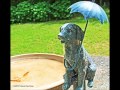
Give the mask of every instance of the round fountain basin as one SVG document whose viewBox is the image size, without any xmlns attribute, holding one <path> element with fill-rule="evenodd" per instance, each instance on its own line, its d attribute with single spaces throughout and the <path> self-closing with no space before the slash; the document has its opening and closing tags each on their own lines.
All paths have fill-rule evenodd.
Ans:
<svg viewBox="0 0 120 90">
<path fill-rule="evenodd" d="M 25 54 L 13 56 L 11 56 L 11 90 L 62 90 L 62 85 L 64 81 L 63 78 L 63 76 L 65 72 L 65 70 L 63 62 L 63 56 L 58 55 L 54 54 L 35 53 L 33 54 Z"/>
</svg>

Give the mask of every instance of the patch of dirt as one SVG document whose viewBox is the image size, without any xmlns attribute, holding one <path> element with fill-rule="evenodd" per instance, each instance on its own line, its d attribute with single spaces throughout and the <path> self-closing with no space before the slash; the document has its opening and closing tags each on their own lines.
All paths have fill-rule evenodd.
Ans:
<svg viewBox="0 0 120 90">
<path fill-rule="evenodd" d="M 110 63 L 109 56 L 93 56 L 92 59 L 93 57 L 94 61 L 97 66 L 96 74 L 94 80 L 94 86 L 91 88 L 87 87 L 87 80 L 86 83 L 86 90 L 109 90 L 109 79 L 110 73 L 109 72 L 110 68 L 109 63 L 110 65 L 109 61 Z M 73 90 L 72 85 L 69 90 Z"/>
</svg>

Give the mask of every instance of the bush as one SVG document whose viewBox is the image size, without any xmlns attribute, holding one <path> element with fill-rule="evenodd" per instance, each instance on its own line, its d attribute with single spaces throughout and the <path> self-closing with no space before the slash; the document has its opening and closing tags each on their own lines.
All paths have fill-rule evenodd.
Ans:
<svg viewBox="0 0 120 90">
<path fill-rule="evenodd" d="M 31 9 L 32 17 L 33 21 L 35 22 L 42 21 L 46 21 L 50 20 L 49 13 L 51 12 L 50 9 L 50 4 L 45 2 L 41 2 L 41 3 L 34 4 L 34 7 L 33 5 Z"/>
<path fill-rule="evenodd" d="M 16 6 L 19 2 L 20 4 L 20 0 L 11 0 L 10 2 L 12 6 Z M 26 0 L 21 0 L 21 2 L 25 1 Z"/>
<path fill-rule="evenodd" d="M 46 0 L 12 0 L 10 1 L 12 6 L 16 6 L 18 4 L 22 2 L 27 1 L 32 4 L 33 4 L 44 1 Z"/>
<path fill-rule="evenodd" d="M 15 6 L 11 6 L 11 23 L 19 23 L 34 22 L 41 22 L 45 21 L 54 20 L 66 19 L 70 18 L 70 16 L 68 8 L 70 6 L 70 2 L 69 0 L 63 1 L 65 0 L 57 0 L 56 2 L 51 4 L 47 2 L 40 2 L 35 4 L 31 4 L 29 1 L 25 1 L 20 3 Z"/>
<path fill-rule="evenodd" d="M 70 5 L 70 0 L 64 0 L 66 1 L 62 0 L 59 0 L 57 1 L 51 5 L 51 11 L 52 13 L 51 14 L 53 19 L 58 19 L 56 20 L 62 19 L 66 19 L 70 18 L 70 16 L 68 8 Z"/>
<path fill-rule="evenodd" d="M 11 23 L 15 23 L 16 21 L 15 17 L 16 18 L 17 18 L 16 15 L 17 17 L 16 12 L 16 7 L 15 6 L 11 6 L 10 11 L 11 9 L 11 16 L 10 14 L 11 22 Z"/>
<path fill-rule="evenodd" d="M 29 2 L 25 1 L 20 3 L 16 6 L 17 7 L 13 6 L 11 8 L 11 23 L 22 23 L 25 22 L 23 23 L 30 21 L 31 21 L 31 6 L 32 6 Z"/>
</svg>

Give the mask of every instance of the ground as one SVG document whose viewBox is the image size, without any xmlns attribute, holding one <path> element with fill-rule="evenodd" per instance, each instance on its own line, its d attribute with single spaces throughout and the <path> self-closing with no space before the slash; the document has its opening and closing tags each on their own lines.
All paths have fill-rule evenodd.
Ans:
<svg viewBox="0 0 120 90">
<path fill-rule="evenodd" d="M 97 67 L 96 76 L 95 74 L 94 82 L 94 86 L 91 88 L 90 88 L 86 86 L 86 90 L 109 90 L 110 89 L 109 86 L 109 74 L 110 76 L 109 69 L 110 71 L 109 63 L 110 59 L 109 61 L 109 56 L 93 56 L 94 62 L 96 63 Z M 73 90 L 71 85 L 71 88 L 68 90 Z"/>
</svg>

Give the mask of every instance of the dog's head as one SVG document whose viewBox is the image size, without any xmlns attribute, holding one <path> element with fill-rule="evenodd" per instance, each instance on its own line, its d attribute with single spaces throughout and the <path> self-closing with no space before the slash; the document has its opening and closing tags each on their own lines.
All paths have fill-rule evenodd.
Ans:
<svg viewBox="0 0 120 90">
<path fill-rule="evenodd" d="M 82 40 L 84 36 L 84 34 L 82 30 L 78 25 L 70 23 L 67 23 L 63 25 L 60 27 L 60 33 L 58 35 L 58 39 L 62 40 L 61 41 L 61 43 L 70 43 L 76 40 L 82 41 Z"/>
</svg>

